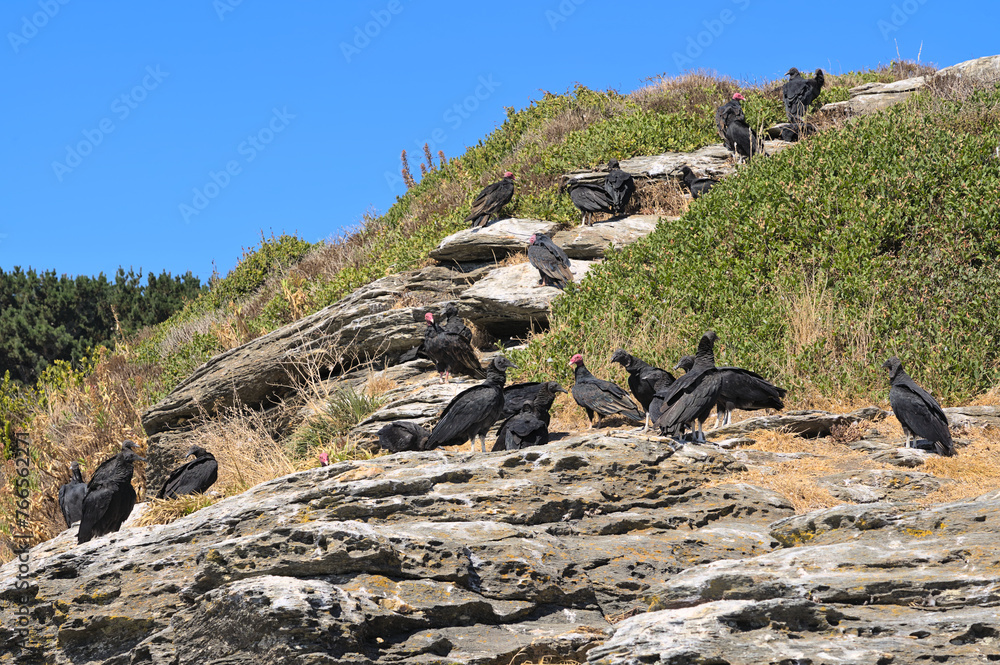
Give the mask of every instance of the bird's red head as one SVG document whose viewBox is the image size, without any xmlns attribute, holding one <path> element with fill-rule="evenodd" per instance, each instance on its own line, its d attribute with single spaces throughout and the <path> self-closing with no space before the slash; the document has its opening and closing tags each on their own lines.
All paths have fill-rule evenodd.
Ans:
<svg viewBox="0 0 1000 665">
<path fill-rule="evenodd" d="M 425 313 L 424 318 L 428 325 L 433 325 L 434 321 L 433 313 L 429 312 Z"/>
<path fill-rule="evenodd" d="M 533 234 L 530 238 L 529 240 L 529 244 L 533 244 L 536 242 L 537 238 L 537 234 Z"/>
<path fill-rule="evenodd" d="M 582 362 L 582 355 L 578 353 L 572 356 L 570 361 L 570 365 L 573 365 Z"/>
<path fill-rule="evenodd" d="M 732 99 L 737 100 L 743 101 L 745 98 L 743 95 L 737 92 L 733 94 Z"/>
<path fill-rule="evenodd" d="M 329 457 L 327 452 L 321 452 L 318 457 L 321 464 L 321 466 L 329 466 Z"/>
<path fill-rule="evenodd" d="M 514 174 L 511 172 L 510 171 L 506 171 L 504 174 L 504 178 L 507 178 L 514 179 Z"/>
</svg>

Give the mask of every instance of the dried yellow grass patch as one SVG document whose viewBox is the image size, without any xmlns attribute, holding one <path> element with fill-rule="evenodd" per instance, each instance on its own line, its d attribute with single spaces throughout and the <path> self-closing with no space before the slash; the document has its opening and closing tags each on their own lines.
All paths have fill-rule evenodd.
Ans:
<svg viewBox="0 0 1000 665">
<path fill-rule="evenodd" d="M 210 494 L 192 494 L 178 497 L 174 499 L 150 499 L 146 502 L 148 506 L 140 519 L 136 522 L 136 526 L 149 526 L 159 524 L 167 524 L 201 509 L 211 505 L 223 497 Z"/>
<path fill-rule="evenodd" d="M 925 496 L 920 504 L 926 505 L 972 498 L 1000 488 L 1000 430 L 973 428 L 960 438 L 970 439 L 970 445 L 959 448 L 956 456 L 952 457 L 933 456 L 926 461 L 922 470 L 942 478 L 948 478 L 957 481 Z"/>
<path fill-rule="evenodd" d="M 398 387 L 398 383 L 381 373 L 373 373 L 368 376 L 364 386 L 364 390 L 369 396 L 376 397 L 384 394 Z"/>
<path fill-rule="evenodd" d="M 988 392 L 974 398 L 969 402 L 968 406 L 1000 406 L 1000 385 L 998 385 L 989 390 Z"/>
<path fill-rule="evenodd" d="M 526 251 L 516 252 L 507 256 L 502 260 L 498 262 L 498 266 L 503 267 L 526 263 L 528 262 L 528 257 Z"/>
<path fill-rule="evenodd" d="M 790 502 L 798 514 L 845 503 L 831 495 L 828 491 L 815 483 L 818 478 L 846 471 L 889 468 L 872 460 L 867 454 L 850 449 L 829 439 L 806 439 L 789 433 L 766 430 L 760 430 L 748 434 L 756 442 L 747 448 L 769 452 L 786 453 L 809 453 L 821 457 L 808 457 L 772 464 L 770 473 L 754 470 L 739 472 L 716 480 L 711 484 L 745 483 L 772 490 L 782 495 Z"/>
</svg>

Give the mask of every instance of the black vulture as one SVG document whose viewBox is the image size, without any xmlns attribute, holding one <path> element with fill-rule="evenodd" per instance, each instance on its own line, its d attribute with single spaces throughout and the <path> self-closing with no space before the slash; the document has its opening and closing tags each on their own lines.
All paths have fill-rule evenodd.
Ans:
<svg viewBox="0 0 1000 665">
<path fill-rule="evenodd" d="M 174 469 L 170 474 L 156 497 L 160 499 L 172 499 L 184 495 L 204 492 L 215 483 L 218 477 L 218 464 L 213 454 L 198 445 L 192 445 L 184 457 L 185 459 L 193 455 L 195 459 Z"/>
<path fill-rule="evenodd" d="M 61 510 L 68 527 L 82 518 L 83 502 L 87 492 L 87 485 L 83 480 L 78 461 L 73 461 L 70 466 L 71 470 L 71 478 L 69 482 L 61 486 L 58 491 L 58 499 Z"/>
<path fill-rule="evenodd" d="M 525 382 L 523 383 L 513 384 L 504 388 L 504 405 L 502 415 L 504 419 L 508 418 L 520 412 L 522 405 L 526 402 L 533 402 L 540 389 L 542 384 L 538 382 Z"/>
<path fill-rule="evenodd" d="M 539 285 L 550 286 L 563 289 L 566 283 L 573 281 L 573 274 L 570 269 L 570 260 L 564 251 L 558 246 L 545 234 L 532 234 L 527 249 L 527 254 L 530 265 L 537 269 L 540 275 Z"/>
<path fill-rule="evenodd" d="M 889 370 L 891 386 L 889 398 L 892 410 L 900 423 L 907 437 L 906 446 L 911 448 L 911 439 L 920 438 L 932 442 L 937 453 L 944 456 L 955 456 L 955 450 L 949 428 L 947 417 L 935 399 L 918 385 L 904 370 L 898 357 L 891 357 L 883 364 L 883 368 Z"/>
<path fill-rule="evenodd" d="M 503 356 L 496 356 L 487 368 L 485 381 L 456 395 L 445 408 L 426 443 L 426 449 L 432 449 L 442 445 L 461 445 L 472 438 L 474 447 L 476 437 L 480 438 L 482 452 L 486 451 L 485 437 L 490 428 L 495 424 L 502 412 L 504 404 L 503 387 L 506 381 L 506 369 L 516 366 Z"/>
<path fill-rule="evenodd" d="M 821 69 L 817 69 L 813 79 L 803 79 L 799 71 L 793 67 L 785 74 L 790 78 L 782 87 L 783 100 L 789 124 L 801 124 L 812 102 L 819 96 L 824 83 L 824 74 Z"/>
<path fill-rule="evenodd" d="M 659 418 L 662 413 L 662 407 L 664 398 L 671 392 L 671 388 L 676 379 L 668 372 L 666 376 L 660 378 L 654 385 L 654 395 L 650 402 L 647 412 L 647 422 L 655 423 Z"/>
<path fill-rule="evenodd" d="M 617 159 L 612 159 L 608 161 L 609 172 L 605 179 L 604 188 L 610 198 L 612 211 L 616 216 L 624 213 L 636 188 L 633 178 L 628 172 L 622 170 Z"/>
<path fill-rule="evenodd" d="M 709 191 L 719 181 L 711 178 L 698 178 L 688 166 L 684 165 L 680 169 L 683 176 L 683 181 L 690 191 L 693 199 L 697 199 L 701 196 Z"/>
<path fill-rule="evenodd" d="M 427 328 L 423 344 L 423 351 L 435 362 L 437 370 L 443 383 L 447 382 L 450 374 L 456 372 L 467 374 L 476 378 L 482 378 L 484 374 L 480 363 L 477 359 L 469 341 L 458 333 L 445 331 L 435 321 L 432 312 L 426 312 L 425 317 Z"/>
<path fill-rule="evenodd" d="M 471 330 L 459 315 L 457 306 L 452 302 L 447 302 L 439 311 L 435 320 L 443 321 L 442 328 L 444 331 L 458 334 L 471 343 L 473 335 Z"/>
<path fill-rule="evenodd" d="M 774 385 L 758 374 L 746 369 L 734 367 L 717 367 L 721 380 L 721 386 L 716 404 L 717 416 L 715 427 L 728 425 L 731 421 L 731 412 L 736 409 L 748 411 L 771 408 L 780 410 L 784 408 L 783 399 L 788 391 Z M 690 371 L 695 361 L 695 356 L 683 356 L 674 368 Z"/>
<path fill-rule="evenodd" d="M 572 394 L 576 403 L 585 409 L 592 429 L 595 425 L 593 421 L 595 412 L 598 416 L 597 426 L 604 417 L 617 414 L 622 415 L 635 422 L 643 422 L 643 415 L 623 389 L 614 383 L 596 378 L 585 366 L 581 354 L 575 354 L 570 361 L 570 365 L 575 365 L 575 382 L 572 388 Z"/>
<path fill-rule="evenodd" d="M 416 451 L 424 449 L 424 445 L 430 436 L 430 431 L 412 422 L 406 421 L 396 421 L 383 426 L 378 432 L 378 440 L 381 449 L 392 453 L 404 451 Z"/>
<path fill-rule="evenodd" d="M 119 530 L 122 523 L 129 517 L 137 496 L 131 484 L 134 460 L 146 461 L 134 451 L 138 448 L 134 442 L 127 440 L 123 442 L 121 452 L 101 464 L 95 471 L 88 485 L 78 532 L 78 545 L 87 542 L 93 538 Z"/>
<path fill-rule="evenodd" d="M 721 385 L 721 378 L 715 365 L 714 354 L 714 346 L 716 335 L 713 330 L 709 330 L 701 337 L 693 366 L 689 371 L 675 381 L 663 399 L 662 412 L 656 423 L 663 435 L 677 436 L 686 428 L 690 428 L 696 440 L 705 441 L 703 424 L 716 403 Z"/>
<path fill-rule="evenodd" d="M 738 155 L 749 160 L 754 156 L 760 154 L 765 154 L 763 142 L 744 120 L 734 119 L 727 127 L 727 136 L 735 151 Z"/>
<path fill-rule="evenodd" d="M 646 412 L 646 423 L 644 429 L 648 429 L 650 421 L 649 412 L 650 405 L 656 393 L 656 384 L 662 379 L 668 379 L 671 384 L 674 380 L 674 376 L 665 370 L 651 366 L 640 359 L 628 353 L 623 349 L 617 349 L 611 357 L 611 362 L 620 363 L 629 374 L 628 385 L 633 395 Z"/>
<path fill-rule="evenodd" d="M 471 228 L 475 229 L 486 226 L 494 215 L 498 213 L 512 198 L 514 191 L 514 176 L 512 172 L 506 171 L 502 179 L 485 187 L 473 201 L 471 211 L 464 221 L 471 222 Z"/>
<path fill-rule="evenodd" d="M 548 443 L 548 425 L 538 417 L 531 404 L 525 402 L 521 412 L 512 417 L 505 422 L 493 450 L 497 450 L 502 438 L 505 450 L 511 451 L 533 446 L 544 445 Z"/>
<path fill-rule="evenodd" d="M 730 151 L 734 151 L 734 147 L 727 134 L 727 128 L 732 121 L 738 120 L 746 124 L 746 119 L 740 102 L 745 99 L 743 95 L 737 92 L 733 94 L 732 99 L 716 109 L 715 115 L 716 125 L 719 136 L 723 139 L 725 147 Z"/>
<path fill-rule="evenodd" d="M 603 185 L 598 185 L 573 181 L 568 186 L 571 201 L 582 213 L 581 225 L 593 225 L 593 213 L 605 213 L 612 214 L 613 210 L 612 200 Z"/>
<path fill-rule="evenodd" d="M 546 440 L 541 443 L 547 443 L 548 427 L 551 418 L 550 409 L 554 401 L 557 392 L 568 393 L 556 382 L 547 382 L 538 384 L 531 384 L 536 386 L 533 397 L 522 401 L 520 410 L 509 415 L 499 429 L 497 439 L 491 451 L 511 450 L 507 445 L 507 434 L 508 426 L 513 420 L 521 415 L 525 407 L 530 407 L 533 416 L 544 424 Z M 523 431 L 516 436 L 526 439 L 527 435 L 524 431 L 526 427 L 522 424 L 518 427 Z M 506 415 L 509 402 L 505 405 L 504 412 Z M 529 445 L 541 445 L 539 444 L 525 444 Z"/>
</svg>

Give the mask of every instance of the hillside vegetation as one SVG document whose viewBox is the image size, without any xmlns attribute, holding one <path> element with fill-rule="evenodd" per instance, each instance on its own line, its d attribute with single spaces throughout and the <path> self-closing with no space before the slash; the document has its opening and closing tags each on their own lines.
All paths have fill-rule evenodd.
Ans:
<svg viewBox="0 0 1000 665">
<path fill-rule="evenodd" d="M 891 111 L 855 121 L 815 117 L 822 133 L 777 155 L 744 167 L 684 213 L 641 242 L 613 255 L 555 304 L 550 332 L 532 338 L 526 349 L 514 353 L 521 369 L 509 378 L 569 378 L 568 358 L 582 350 L 598 374 L 623 378 L 605 366 L 613 348 L 624 345 L 650 360 L 670 366 L 711 325 L 721 334 L 720 361 L 751 367 L 790 387 L 792 406 L 832 399 L 885 401 L 886 384 L 875 363 L 896 352 L 946 402 L 982 392 L 998 383 L 997 343 L 998 161 L 990 157 L 998 143 L 997 90 L 954 99 L 930 91 Z M 384 215 L 366 215 L 356 232 L 316 245 L 291 236 L 262 238 L 232 272 L 165 322 L 119 339 L 112 350 L 99 349 L 75 365 L 55 363 L 32 389 L 0 383 L 0 416 L 6 424 L 3 443 L 8 461 L 15 431 L 30 436 L 37 472 L 32 478 L 32 532 L 39 541 L 62 527 L 53 497 L 72 458 L 91 470 L 126 438 L 144 441 L 139 415 L 205 360 L 318 310 L 374 279 L 429 263 L 428 253 L 443 237 L 467 226 L 461 221 L 478 191 L 507 169 L 517 174 L 516 193 L 506 213 L 576 224 L 579 215 L 559 188 L 560 175 L 617 158 L 694 149 L 717 142 L 712 111 L 738 89 L 744 94 L 747 117 L 761 127 L 783 119 L 779 81 L 749 87 L 702 73 L 656 80 L 635 93 L 597 92 L 581 86 L 566 94 L 547 94 L 523 110 L 509 109 L 504 124 L 457 159 L 424 154 L 423 175 Z M 869 81 L 887 82 L 925 72 L 927 68 L 900 63 L 879 70 L 831 77 L 816 105 L 848 98 L 848 88 Z M 281 472 L 311 463 L 312 447 L 244 420 L 235 436 L 266 435 L 266 445 L 282 449 Z M 666 214 L 667 193 L 640 186 L 635 207 L 638 212 Z M 17 497 L 5 487 L 0 502 L 3 525 L 10 525 Z M 240 477 L 229 488 L 235 492 L 250 481 Z"/>
<path fill-rule="evenodd" d="M 993 387 L 1000 377 L 1000 162 L 994 153 L 1000 143 L 1000 89 L 954 101 L 925 94 L 879 114 L 859 119 L 837 131 L 825 132 L 770 159 L 757 160 L 720 184 L 676 222 L 662 223 L 653 234 L 613 255 L 553 305 L 552 329 L 516 357 L 532 376 L 550 376 L 549 359 L 567 360 L 576 349 L 603 360 L 622 344 L 661 366 L 671 367 L 681 355 L 692 352 L 703 330 L 713 326 L 721 338 L 720 362 L 750 367 L 791 388 L 794 402 L 812 399 L 876 400 L 888 391 L 881 362 L 896 354 L 945 402 L 959 401 Z M 556 362 L 566 380 L 565 362 Z"/>
</svg>

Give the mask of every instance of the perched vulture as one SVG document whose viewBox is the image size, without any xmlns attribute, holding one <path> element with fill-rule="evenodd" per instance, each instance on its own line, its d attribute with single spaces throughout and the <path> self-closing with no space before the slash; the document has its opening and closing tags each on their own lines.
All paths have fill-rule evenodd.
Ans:
<svg viewBox="0 0 1000 665">
<path fill-rule="evenodd" d="M 506 419 L 520 412 L 521 408 L 525 402 L 533 402 L 543 383 L 535 382 L 525 382 L 523 383 L 513 384 L 505 387 L 503 392 L 505 401 L 501 418 Z"/>
<path fill-rule="evenodd" d="M 551 240 L 547 235 L 538 233 L 531 236 L 527 250 L 527 254 L 530 265 L 538 270 L 540 275 L 539 285 L 550 286 L 563 289 L 567 282 L 573 282 L 573 275 L 570 269 L 570 260 L 564 251 Z"/>
<path fill-rule="evenodd" d="M 510 415 L 501 426 L 492 451 L 512 450 L 531 445 L 542 445 L 548 442 L 548 427 L 551 418 L 550 409 L 553 403 L 557 392 L 568 393 L 556 382 L 545 382 L 537 385 L 533 398 L 522 402 L 521 411 Z M 515 447 L 511 449 L 508 437 L 508 432 L 515 427 Z M 533 419 L 539 421 L 544 426 L 544 430 L 529 422 Z M 531 413 L 531 418 L 525 416 L 525 408 Z"/>
<path fill-rule="evenodd" d="M 451 333 L 456 333 L 471 343 L 473 335 L 471 329 L 466 326 L 463 320 L 459 315 L 457 306 L 452 302 L 448 302 L 439 311 L 436 318 L 444 322 L 441 326 L 444 331 Z"/>
<path fill-rule="evenodd" d="M 184 456 L 186 458 L 193 455 L 195 459 L 180 466 L 172 471 L 156 497 L 162 499 L 171 499 L 179 496 L 196 493 L 203 493 L 216 482 L 218 475 L 218 464 L 214 456 L 203 448 L 193 445 Z"/>
<path fill-rule="evenodd" d="M 698 178 L 688 166 L 684 165 L 680 169 L 683 176 L 683 180 L 691 193 L 693 199 L 697 199 L 701 196 L 709 191 L 719 181 L 711 178 Z"/>
<path fill-rule="evenodd" d="M 732 99 L 721 106 L 717 108 L 715 115 L 716 125 L 719 136 L 723 139 L 725 146 L 729 151 L 733 151 L 734 147 L 730 141 L 727 134 L 727 129 L 729 125 L 733 120 L 738 120 L 746 124 L 746 119 L 740 102 L 745 99 L 743 95 L 737 92 L 733 94 Z"/>
<path fill-rule="evenodd" d="M 612 214 L 619 215 L 624 213 L 636 188 L 633 178 L 629 173 L 622 170 L 617 159 L 612 159 L 608 161 L 609 172 L 605 179 L 604 188 L 611 201 Z"/>
<path fill-rule="evenodd" d="M 442 445 L 461 445 L 472 438 L 474 450 L 475 438 L 479 436 L 482 452 L 486 451 L 485 436 L 499 418 L 503 410 L 504 402 L 503 387 L 506 381 L 506 369 L 516 366 L 503 356 L 496 356 L 487 368 L 485 381 L 456 395 L 445 408 L 425 445 L 426 449 L 432 449 Z"/>
<path fill-rule="evenodd" d="M 573 203 L 582 213 L 581 225 L 593 225 L 593 213 L 605 213 L 612 214 L 613 208 L 612 200 L 604 186 L 573 181 L 568 186 L 570 197 Z"/>
<path fill-rule="evenodd" d="M 692 369 L 675 381 L 663 399 L 660 416 L 656 423 L 663 435 L 679 436 L 685 428 L 690 429 L 696 440 L 705 441 L 703 425 L 716 402 L 721 385 L 721 378 L 715 365 L 714 354 L 714 345 L 717 335 L 709 329 L 700 340 Z"/>
<path fill-rule="evenodd" d="M 146 461 L 134 451 L 138 448 L 134 442 L 127 440 L 123 442 L 121 452 L 101 464 L 95 471 L 87 487 L 87 494 L 84 500 L 78 535 L 78 545 L 87 542 L 93 538 L 119 530 L 122 524 L 128 517 L 135 503 L 136 495 L 131 483 L 133 472 L 133 464 L 136 460 Z"/>
<path fill-rule="evenodd" d="M 381 449 L 392 453 L 404 451 L 413 451 L 424 450 L 426 441 L 430 438 L 430 432 L 423 427 L 408 421 L 396 421 L 383 426 L 378 432 L 378 440 Z"/>
<path fill-rule="evenodd" d="M 494 215 L 498 214 L 503 207 L 511 200 L 514 192 L 514 176 L 512 172 L 506 171 L 502 179 L 485 187 L 473 201 L 471 211 L 464 221 L 471 222 L 471 228 L 480 228 L 486 226 Z"/>
<path fill-rule="evenodd" d="M 788 391 L 774 385 L 759 375 L 749 370 L 735 367 L 721 367 L 716 368 L 721 378 L 721 387 L 716 405 L 717 415 L 715 427 L 728 425 L 731 421 L 731 412 L 736 409 L 750 411 L 770 408 L 779 410 L 784 408 L 783 399 Z M 689 371 L 694 363 L 694 355 L 681 358 L 676 367 Z"/>
<path fill-rule="evenodd" d="M 451 373 L 457 372 L 467 374 L 476 378 L 482 378 L 484 373 L 472 347 L 468 340 L 458 333 L 446 331 L 436 324 L 432 312 L 426 312 L 425 317 L 427 327 L 423 344 L 423 352 L 433 360 L 443 383 L 447 382 Z"/>
<path fill-rule="evenodd" d="M 812 102 L 819 96 L 824 83 L 824 74 L 821 69 L 817 69 L 813 79 L 803 79 L 799 71 L 793 67 L 785 74 L 790 78 L 783 86 L 782 90 L 784 106 L 789 123 L 798 124 L 802 122 Z"/>
<path fill-rule="evenodd" d="M 640 359 L 628 353 L 623 349 L 617 349 L 611 357 L 611 362 L 621 364 L 629 374 L 628 385 L 633 395 L 646 412 L 646 421 L 644 429 L 648 429 L 650 422 L 650 417 L 649 413 L 650 405 L 656 394 L 656 386 L 659 381 L 667 379 L 666 386 L 674 381 L 674 376 L 665 370 L 651 366 Z"/>
<path fill-rule="evenodd" d="M 891 357 L 882 366 L 890 372 L 890 404 L 907 437 L 906 445 L 910 448 L 913 438 L 924 439 L 933 443 L 935 450 L 940 456 L 955 456 L 955 450 L 949 428 L 947 417 L 935 399 L 918 385 L 904 370 L 898 357 Z"/>
<path fill-rule="evenodd" d="M 749 160 L 754 156 L 760 154 L 765 154 L 763 142 L 744 120 L 734 119 L 727 127 L 727 139 L 732 145 L 735 151 L 739 156 Z"/>
<path fill-rule="evenodd" d="M 654 385 L 654 395 L 650 402 L 647 412 L 647 422 L 654 423 L 657 421 L 662 413 L 663 399 L 672 392 L 672 386 L 676 379 L 668 371 L 667 375 L 659 379 Z"/>
<path fill-rule="evenodd" d="M 84 499 L 87 492 L 87 485 L 83 480 L 78 461 L 73 461 L 70 466 L 71 470 L 71 481 L 59 487 L 58 494 L 59 504 L 68 528 L 81 519 Z"/>
<path fill-rule="evenodd" d="M 595 412 L 598 416 L 597 426 L 604 417 L 617 414 L 622 415 L 635 422 L 643 422 L 643 415 L 623 389 L 614 383 L 596 378 L 585 366 L 581 354 L 576 354 L 570 359 L 570 364 L 575 366 L 575 382 L 572 388 L 572 395 L 577 404 L 585 409 L 592 429 L 595 425 L 593 421 Z"/>
</svg>

